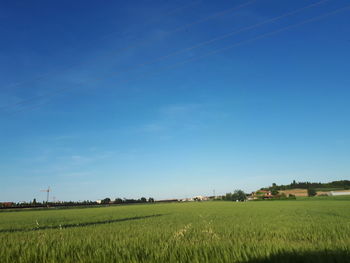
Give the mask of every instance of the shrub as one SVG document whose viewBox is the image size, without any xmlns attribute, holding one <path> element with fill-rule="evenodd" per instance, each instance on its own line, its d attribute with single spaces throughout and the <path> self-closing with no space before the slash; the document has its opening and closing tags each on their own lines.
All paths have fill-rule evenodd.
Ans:
<svg viewBox="0 0 350 263">
<path fill-rule="evenodd" d="M 315 189 L 311 188 L 307 189 L 308 196 L 311 197 L 315 196 L 317 194 Z"/>
<path fill-rule="evenodd" d="M 296 196 L 292 194 L 289 194 L 288 197 L 288 199 L 296 199 Z"/>
</svg>

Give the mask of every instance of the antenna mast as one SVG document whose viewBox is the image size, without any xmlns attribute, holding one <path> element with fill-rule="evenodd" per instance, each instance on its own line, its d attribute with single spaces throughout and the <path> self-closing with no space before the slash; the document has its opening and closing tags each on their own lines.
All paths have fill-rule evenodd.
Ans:
<svg viewBox="0 0 350 263">
<path fill-rule="evenodd" d="M 39 191 L 42 192 L 46 192 L 47 194 L 47 198 L 46 203 L 50 202 L 49 201 L 49 196 L 50 190 L 51 192 L 50 185 L 47 189 L 41 190 Z"/>
</svg>

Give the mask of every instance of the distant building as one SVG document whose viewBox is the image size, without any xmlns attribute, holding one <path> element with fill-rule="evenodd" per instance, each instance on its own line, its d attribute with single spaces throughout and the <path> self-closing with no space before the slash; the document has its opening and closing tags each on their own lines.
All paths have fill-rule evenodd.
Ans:
<svg viewBox="0 0 350 263">
<path fill-rule="evenodd" d="M 206 196 L 202 196 L 201 195 L 193 197 L 193 200 L 198 201 L 208 201 L 209 199 L 210 198 Z"/>
<path fill-rule="evenodd" d="M 331 191 L 327 194 L 330 196 L 339 196 L 346 195 L 350 195 L 350 191 Z"/>
<path fill-rule="evenodd" d="M 256 200 L 256 198 L 255 200 L 253 195 L 249 195 L 247 198 L 248 201 L 251 201 Z"/>
<path fill-rule="evenodd" d="M 259 190 L 257 191 L 252 193 L 250 197 L 249 196 L 248 200 L 267 199 L 273 198 L 273 196 L 271 192 L 272 191 L 266 190 Z"/>
<path fill-rule="evenodd" d="M 0 207 L 11 207 L 15 204 L 12 202 L 1 202 L 0 205 Z"/>
<path fill-rule="evenodd" d="M 195 201 L 192 199 L 194 198 L 184 198 L 179 201 L 186 202 Z"/>
</svg>

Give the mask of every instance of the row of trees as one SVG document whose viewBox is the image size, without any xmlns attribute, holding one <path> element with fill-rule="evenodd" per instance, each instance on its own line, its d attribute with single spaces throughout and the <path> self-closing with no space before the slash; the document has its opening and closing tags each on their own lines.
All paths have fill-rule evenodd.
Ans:
<svg viewBox="0 0 350 263">
<path fill-rule="evenodd" d="M 279 191 L 278 190 L 275 190 L 271 191 L 271 196 L 266 196 L 265 194 L 267 193 L 263 192 L 262 191 L 259 195 L 259 191 L 255 193 L 254 198 L 254 200 L 275 199 L 282 200 L 292 199 L 296 199 L 295 195 L 291 194 L 287 195 L 283 193 L 279 193 Z M 241 190 L 236 190 L 232 193 L 228 193 L 220 198 L 219 198 L 215 200 L 235 201 L 245 201 L 249 195 L 245 193 Z"/>
<path fill-rule="evenodd" d="M 247 198 L 247 194 L 243 192 L 245 191 L 240 190 L 236 190 L 232 193 L 228 193 L 224 196 L 222 196 L 222 200 L 229 201 L 245 201 Z"/>
<path fill-rule="evenodd" d="M 29 202 L 21 202 L 17 203 L 13 202 L 6 202 L 0 203 L 0 208 L 20 208 L 41 207 L 45 207 L 49 206 L 53 207 L 76 206 L 88 206 L 92 205 L 111 204 L 118 204 L 141 203 L 151 203 L 155 202 L 154 198 L 151 197 L 147 199 L 144 197 L 139 198 L 141 199 L 125 199 L 117 198 L 113 201 L 109 198 L 104 199 L 100 202 L 88 200 L 78 201 L 66 201 L 48 202 L 42 201 L 44 202 L 38 202 L 34 197 L 33 201 Z"/>
<path fill-rule="evenodd" d="M 268 189 L 272 191 L 273 190 L 285 190 L 298 188 L 302 189 L 329 188 L 333 188 L 350 189 L 350 180 L 344 180 L 334 181 L 326 183 L 316 182 L 296 182 L 294 179 L 291 184 L 285 185 L 278 185 L 275 183 L 271 184 L 273 185 L 267 188 Z"/>
<path fill-rule="evenodd" d="M 93 205 L 97 205 L 99 204 L 95 201 L 86 200 L 82 201 L 66 201 L 62 202 L 62 201 L 53 202 L 49 202 L 43 201 L 44 202 L 39 202 L 35 199 L 31 202 L 20 202 L 16 203 L 14 202 L 10 202 L 0 203 L 0 208 L 17 208 L 46 207 L 51 206 L 55 207 L 74 206 L 84 206 Z"/>
<path fill-rule="evenodd" d="M 141 199 L 129 199 L 123 198 L 125 199 L 120 198 L 116 198 L 113 202 L 110 198 L 106 198 L 102 200 L 101 201 L 102 204 L 121 204 L 138 203 L 153 203 L 155 202 L 154 198 L 150 197 L 148 199 L 144 197 L 139 198 Z"/>
<path fill-rule="evenodd" d="M 228 193 L 224 196 L 222 196 L 221 200 L 232 201 L 245 201 L 247 198 L 247 194 L 243 192 L 245 191 L 240 190 L 236 190 L 232 193 Z M 278 199 L 282 200 L 289 199 L 296 199 L 295 195 L 291 194 L 288 195 L 288 196 L 284 193 L 279 193 L 279 191 L 275 189 L 271 189 L 271 196 L 268 197 L 268 199 Z M 308 188 L 307 191 L 308 196 L 311 197 L 316 196 L 317 194 L 316 190 L 312 188 Z M 266 199 L 265 193 L 262 193 L 260 196 L 258 191 L 255 196 L 258 199 Z"/>
</svg>

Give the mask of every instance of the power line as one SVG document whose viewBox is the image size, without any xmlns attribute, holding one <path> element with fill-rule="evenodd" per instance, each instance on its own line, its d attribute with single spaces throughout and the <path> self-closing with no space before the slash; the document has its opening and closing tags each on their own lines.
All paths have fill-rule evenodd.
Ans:
<svg viewBox="0 0 350 263">
<path fill-rule="evenodd" d="M 154 17 L 149 21 L 143 22 L 142 26 L 144 26 L 148 24 L 151 24 L 163 17 L 171 16 L 172 15 L 177 13 L 182 10 L 192 7 L 202 2 L 202 0 L 198 0 L 190 3 L 183 6 L 177 7 L 168 12 L 163 13 L 162 12 L 160 16 Z M 3 89 L 13 88 L 24 84 L 34 82 L 45 78 L 49 76 L 53 75 L 53 73 L 58 71 L 60 70 L 53 70 L 55 71 L 43 74 L 29 80 L 24 80 L 24 81 L 9 85 Z M 110 32 L 104 35 L 100 36 L 100 40 L 104 40 L 108 37 L 117 33 L 122 33 L 119 31 L 117 32 L 113 31 L 115 32 Z M 65 71 L 73 68 L 78 65 L 80 65 L 83 63 L 79 63 L 62 70 L 60 71 Z M 94 40 L 89 42 L 95 42 Z M 131 32 L 126 32 L 129 33 Z"/>
<path fill-rule="evenodd" d="M 92 80 L 93 81 L 99 80 L 109 76 L 115 76 L 141 67 L 155 63 L 176 55 L 207 45 L 215 42 L 221 40 L 231 37 L 235 35 L 258 27 L 281 19 L 295 14 L 324 3 L 330 0 L 322 0 L 312 4 L 292 11 L 263 21 L 252 25 L 248 26 L 242 28 L 211 39 L 207 40 L 186 48 L 182 49 L 176 51 L 149 61 L 129 67 L 128 69 L 114 72 L 109 74 Z"/>
<path fill-rule="evenodd" d="M 166 67 L 163 67 L 157 70 L 153 71 L 147 72 L 136 77 L 145 77 L 156 74 L 165 70 L 172 69 L 191 62 L 225 51 L 233 48 L 239 46 L 256 41 L 257 40 L 268 37 L 299 26 L 316 21 L 320 20 L 327 17 L 334 15 L 343 11 L 350 8 L 350 5 L 343 7 L 327 13 L 319 16 L 316 16 L 298 23 L 288 26 L 266 33 L 262 34 L 250 39 L 241 41 L 218 49 L 213 50 L 202 55 L 191 58 L 171 65 Z M 26 108 L 13 112 L 15 114 L 26 110 L 30 110 L 42 105 L 46 104 L 47 102 L 40 104 L 30 108 Z M 129 82 L 135 79 L 135 76 L 131 79 L 127 79 L 122 82 Z M 57 91 L 56 93 L 61 92 Z"/>
<path fill-rule="evenodd" d="M 178 27 L 172 30 L 164 32 L 163 35 L 167 36 L 181 31 L 186 30 L 185 29 L 212 19 L 222 16 L 251 4 L 257 0 L 252 0 L 245 3 L 219 12 L 205 17 L 195 21 Z M 126 47 L 105 53 L 103 56 L 95 56 L 95 58 L 103 57 L 112 55 L 116 55 L 129 50 L 143 45 L 152 42 L 154 38 L 146 38 L 135 43 L 131 44 Z M 58 70 L 51 73 L 47 73 L 28 81 L 24 81 L 4 88 L 17 87 L 24 84 L 34 82 L 39 80 L 44 79 L 49 76 L 54 76 L 56 71 L 60 72 Z M 92 60 L 90 58 L 82 62 L 74 65 L 60 71 L 66 71 L 72 69 L 76 66 L 83 65 L 89 60 Z M 200 1 L 195 2 L 199 3 Z M 194 5 L 189 5 L 192 6 Z"/>
<path fill-rule="evenodd" d="M 281 19 L 295 14 L 303 11 L 307 9 L 312 8 L 330 0 L 321 0 L 321 1 L 314 3 L 292 11 L 286 13 L 272 18 L 267 19 L 261 22 L 248 26 L 242 28 L 208 40 L 202 42 L 192 46 L 182 49 L 176 51 L 171 53 L 143 63 L 135 65 L 130 67 L 125 70 L 119 70 L 104 76 L 100 76 L 91 80 L 81 82 L 79 85 L 82 85 L 88 82 L 90 83 L 96 81 L 106 78 L 110 76 L 114 76 L 136 69 L 140 68 L 147 65 L 153 64 L 173 56 L 186 52 L 212 43 L 235 35 L 261 26 Z M 52 94 L 56 94 L 69 89 L 68 86 L 60 89 L 40 95 L 31 97 L 31 98 L 9 105 L 5 106 L 0 109 L 5 109 L 5 108 L 18 106 Z"/>
<path fill-rule="evenodd" d="M 240 41 L 231 45 L 208 52 L 202 55 L 198 56 L 173 64 L 167 68 L 163 68 L 155 73 L 165 70 L 178 67 L 178 66 L 191 62 L 210 56 L 214 54 L 220 53 L 238 46 L 241 46 L 245 44 L 253 42 L 257 40 L 265 38 L 282 32 L 305 24 L 317 21 L 336 14 L 341 12 L 347 9 L 350 9 L 350 5 L 348 5 L 343 7 L 319 16 L 316 16 L 298 23 L 278 29 L 267 33 L 262 34 L 250 39 L 246 40 Z"/>
</svg>

